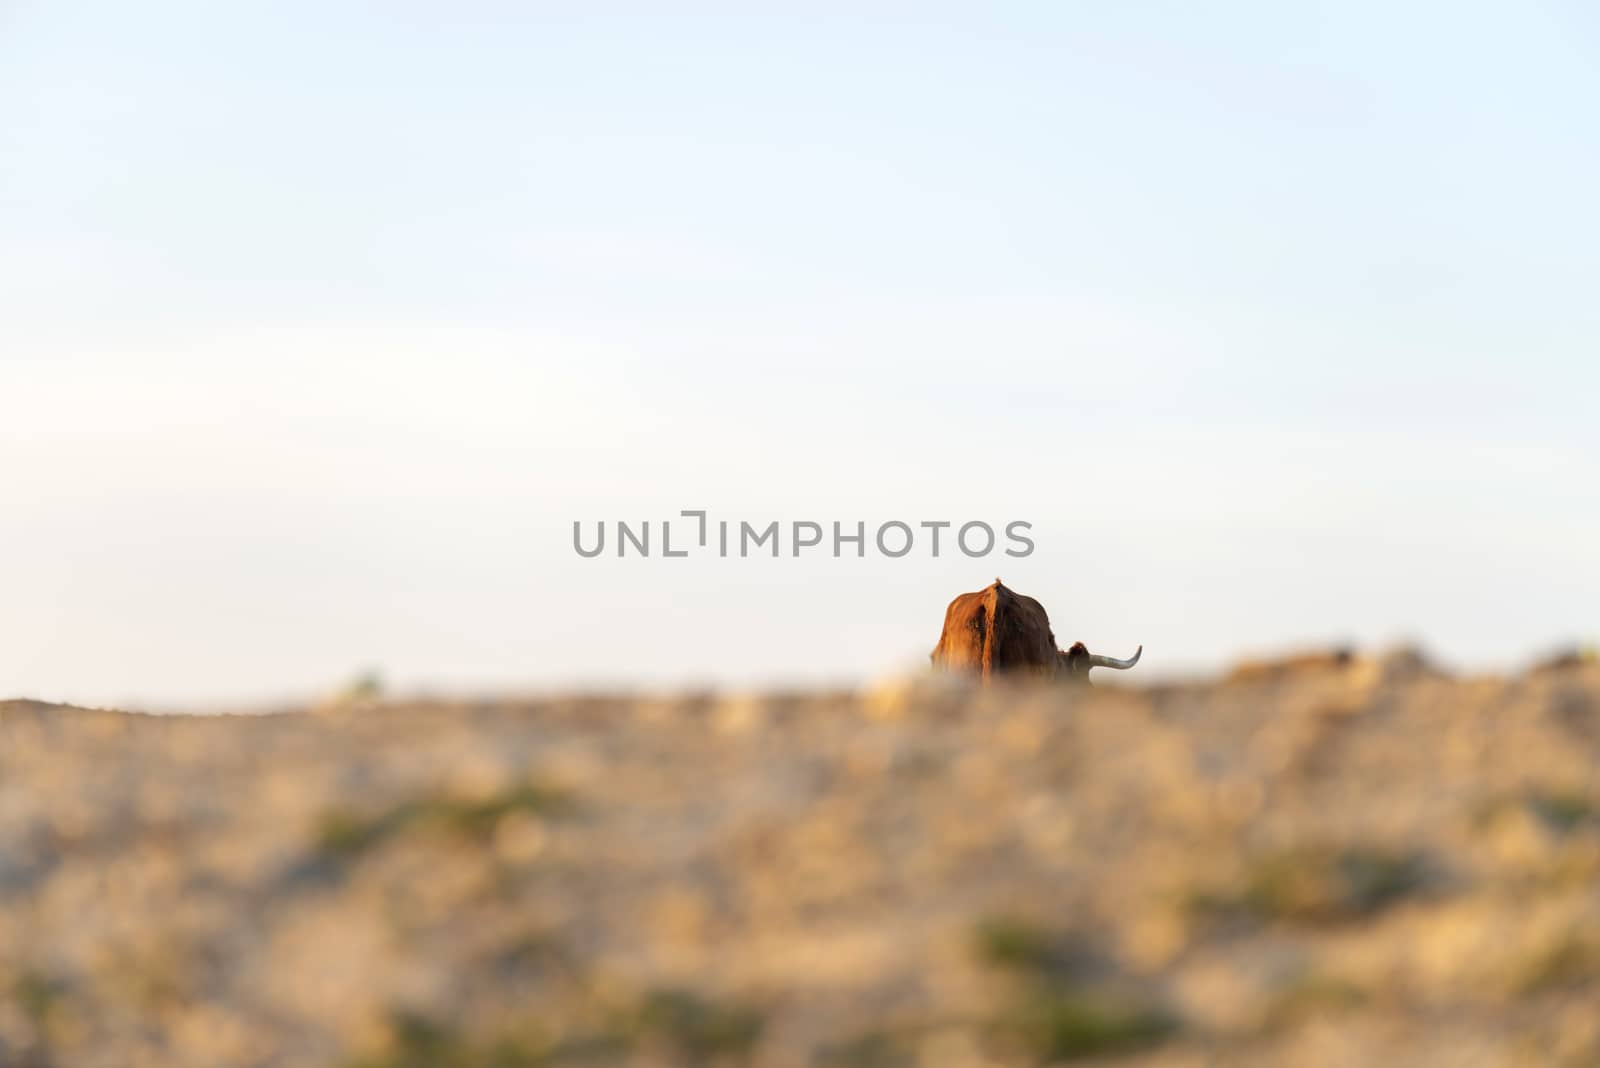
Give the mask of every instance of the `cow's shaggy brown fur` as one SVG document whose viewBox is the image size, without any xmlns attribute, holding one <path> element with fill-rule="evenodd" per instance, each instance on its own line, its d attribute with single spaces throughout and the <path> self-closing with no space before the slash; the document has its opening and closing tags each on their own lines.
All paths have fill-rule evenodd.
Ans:
<svg viewBox="0 0 1600 1068">
<path fill-rule="evenodd" d="M 985 682 L 998 675 L 1032 676 L 1087 681 L 1090 666 L 1088 649 L 1079 641 L 1066 651 L 1059 651 L 1045 609 L 1037 600 L 1009 589 L 999 579 L 982 590 L 957 596 L 948 606 L 941 636 L 930 658 L 935 667 L 978 674 Z"/>
</svg>

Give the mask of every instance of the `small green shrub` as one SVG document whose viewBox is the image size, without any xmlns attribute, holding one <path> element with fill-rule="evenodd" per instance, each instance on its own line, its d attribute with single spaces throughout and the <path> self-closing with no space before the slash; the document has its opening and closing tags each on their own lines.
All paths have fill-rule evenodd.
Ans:
<svg viewBox="0 0 1600 1068">
<path fill-rule="evenodd" d="M 476 1043 L 454 1029 L 413 1013 L 400 1012 L 391 1019 L 392 1049 L 380 1056 L 348 1062 L 347 1068 L 505 1068 L 541 1068 L 552 1063 L 548 1048 L 526 1037 L 502 1036 L 483 1044 Z"/>
<path fill-rule="evenodd" d="M 534 782 L 524 782 L 498 795 L 476 799 L 434 795 L 406 801 L 379 812 L 363 814 L 348 808 L 336 808 L 323 814 L 314 833 L 315 848 L 322 854 L 338 860 L 352 860 L 396 834 L 420 828 L 434 828 L 478 842 L 487 841 L 502 817 L 519 810 L 550 818 L 565 816 L 572 810 L 572 799 L 566 792 Z"/>
<path fill-rule="evenodd" d="M 1101 968 L 1091 967 L 1091 956 L 1077 939 L 1017 917 L 1000 916 L 985 919 L 974 928 L 974 950 L 982 963 L 1010 974 L 1014 982 L 1002 988 L 1000 1004 L 982 1027 L 993 1041 L 1037 1065 L 1073 1059 L 1130 1052 L 1157 1044 L 1179 1029 L 1180 1021 L 1166 1009 L 1143 996 L 1090 977 Z"/>
<path fill-rule="evenodd" d="M 1029 991 L 995 1017 L 990 1026 L 991 1033 L 1008 1045 L 1016 1046 L 1038 1065 L 1075 1059 L 1131 1052 L 1157 1044 L 1177 1030 L 1178 1021 L 1168 1013 L 1142 1001 L 1091 992 L 1043 986 Z"/>
<path fill-rule="evenodd" d="M 1572 832 L 1583 824 L 1593 821 L 1597 815 L 1594 801 L 1585 794 L 1569 791 L 1536 792 L 1527 799 L 1528 808 L 1543 823 L 1552 830 L 1563 834 Z"/>
<path fill-rule="evenodd" d="M 345 1068 L 563 1068 L 580 1065 L 610 1065 L 625 1062 L 641 1046 L 663 1055 L 676 1064 L 694 1068 L 747 1057 L 763 1030 L 764 1015 L 744 1004 L 720 1002 L 682 990 L 656 990 L 628 1000 L 622 1007 L 605 1010 L 593 1005 L 579 1011 L 577 1019 L 563 1019 L 560 1039 L 553 1039 L 535 1014 L 513 1030 L 470 1036 L 456 1028 L 417 1013 L 402 1011 L 391 1016 L 389 1049 L 375 1056 L 346 1062 Z"/>
<path fill-rule="evenodd" d="M 26 1018 L 36 1026 L 44 1025 L 67 992 L 64 983 L 36 972 L 29 971 L 19 974 L 11 984 L 11 992 L 16 1004 Z"/>
<path fill-rule="evenodd" d="M 635 1017 L 636 1027 L 642 1037 L 660 1042 L 693 1064 L 698 1065 L 724 1057 L 745 1055 L 759 1038 L 764 1026 L 763 1014 L 747 1005 L 714 1001 L 685 990 L 663 989 L 649 992 L 640 1000 Z"/>
<path fill-rule="evenodd" d="M 980 922 L 974 931 L 974 944 L 980 960 L 991 965 L 1013 970 L 1037 972 L 1051 970 L 1057 962 L 1058 953 L 1053 935 L 1033 922 L 1010 916 L 992 916 Z"/>
<path fill-rule="evenodd" d="M 1301 848 L 1261 853 L 1249 858 L 1242 877 L 1234 887 L 1199 892 L 1191 901 L 1199 911 L 1245 915 L 1260 919 L 1312 924 L 1336 922 L 1370 916 L 1420 888 L 1427 874 L 1423 856 L 1413 852 L 1359 846 L 1339 849 Z"/>
</svg>

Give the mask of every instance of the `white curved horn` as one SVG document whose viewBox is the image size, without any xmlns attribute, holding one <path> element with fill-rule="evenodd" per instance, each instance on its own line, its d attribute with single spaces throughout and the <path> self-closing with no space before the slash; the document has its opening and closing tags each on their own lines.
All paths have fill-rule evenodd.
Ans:
<svg viewBox="0 0 1600 1068">
<path fill-rule="evenodd" d="M 1097 654 L 1091 654 L 1089 658 L 1089 667 L 1104 667 L 1122 670 L 1132 668 L 1139 660 L 1142 653 L 1142 644 L 1132 657 L 1124 660 Z"/>
</svg>

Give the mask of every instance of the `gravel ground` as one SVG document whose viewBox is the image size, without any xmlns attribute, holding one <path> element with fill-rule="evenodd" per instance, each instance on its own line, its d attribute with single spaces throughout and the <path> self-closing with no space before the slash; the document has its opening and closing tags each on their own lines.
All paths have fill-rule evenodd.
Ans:
<svg viewBox="0 0 1600 1068">
<path fill-rule="evenodd" d="M 9 1068 L 519 1068 L 532 1065 L 1019 1066 L 1065 1061 L 1149 1066 L 1600 1065 L 1600 669 L 1590 663 L 1507 679 L 1449 679 L 1400 654 L 1246 672 L 1234 680 L 1142 689 L 967 688 L 929 678 L 887 684 L 862 693 L 401 702 L 355 699 L 273 716 L 157 716 L 0 702 L 0 1064 Z"/>
</svg>

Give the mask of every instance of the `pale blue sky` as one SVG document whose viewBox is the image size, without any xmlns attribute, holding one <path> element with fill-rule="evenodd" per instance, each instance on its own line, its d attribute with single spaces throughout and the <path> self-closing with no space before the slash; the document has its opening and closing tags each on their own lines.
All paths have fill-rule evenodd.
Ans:
<svg viewBox="0 0 1600 1068">
<path fill-rule="evenodd" d="M 1050 607 L 1058 635 L 1118 654 L 1143 641 L 1148 676 L 1215 667 L 1236 653 L 1315 641 L 1420 639 L 1457 666 L 1503 668 L 1557 643 L 1598 636 L 1600 245 L 1600 16 L 1574 3 L 799 5 L 647 5 L 6 2 L 0 15 L 0 694 L 176 705 L 312 694 L 370 665 L 405 689 L 854 680 L 922 661 L 950 596 L 1001 575 Z M 1029 560 L 578 560 L 569 548 L 572 519 L 658 518 L 697 506 L 734 519 L 1030 519 L 1039 549 Z"/>
</svg>

